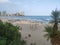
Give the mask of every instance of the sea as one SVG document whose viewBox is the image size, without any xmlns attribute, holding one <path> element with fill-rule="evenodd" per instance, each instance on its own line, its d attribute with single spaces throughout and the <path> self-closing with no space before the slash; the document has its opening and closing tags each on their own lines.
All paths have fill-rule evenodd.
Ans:
<svg viewBox="0 0 60 45">
<path fill-rule="evenodd" d="M 0 16 L 0 18 L 6 18 L 11 19 L 22 20 L 27 20 L 36 21 L 40 21 L 46 23 L 44 22 L 48 22 L 52 19 L 51 16 Z"/>
</svg>

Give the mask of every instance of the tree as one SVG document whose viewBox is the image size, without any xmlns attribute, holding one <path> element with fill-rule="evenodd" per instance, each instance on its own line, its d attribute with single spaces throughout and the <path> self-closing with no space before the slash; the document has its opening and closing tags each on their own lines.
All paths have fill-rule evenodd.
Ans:
<svg viewBox="0 0 60 45">
<path fill-rule="evenodd" d="M 47 26 L 46 28 L 45 26 L 45 31 L 48 33 L 44 35 L 47 36 L 49 40 L 50 38 L 52 45 L 60 45 L 60 40 L 59 36 L 60 38 L 60 33 L 56 33 L 59 32 L 58 28 L 58 24 L 60 21 L 60 15 L 58 14 L 60 14 L 58 10 L 57 9 L 54 11 L 52 11 L 52 15 L 51 18 L 52 16 L 52 21 L 50 21 L 54 24 L 53 25 L 52 27 Z"/>
<path fill-rule="evenodd" d="M 47 37 L 47 41 L 50 40 L 52 44 L 53 45 L 60 45 L 60 31 L 56 31 L 57 37 L 56 35 L 56 39 L 53 34 L 53 33 L 52 29 L 53 31 L 53 27 L 49 26 L 45 27 L 45 30 L 43 31 L 48 32 L 43 36 L 46 37 Z"/>
<path fill-rule="evenodd" d="M 46 37 L 47 37 L 47 41 L 50 40 L 51 40 L 52 45 L 53 45 L 53 37 L 54 39 L 53 35 L 54 36 L 52 31 L 52 27 L 51 26 L 47 26 L 47 28 L 46 26 L 44 32 L 48 32 L 43 36 Z"/>
<path fill-rule="evenodd" d="M 52 17 L 51 15 L 52 19 L 52 23 L 54 23 L 53 28 L 53 33 L 55 33 L 58 29 L 58 25 L 60 18 L 59 11 L 57 9 L 54 11 L 52 11 Z"/>
<path fill-rule="evenodd" d="M 0 44 L 3 45 L 25 45 L 25 41 L 23 40 L 21 40 L 21 32 L 20 34 L 19 29 L 20 31 L 19 26 L 15 26 L 10 23 L 5 22 L 7 23 L 3 23 L 1 20 L 0 22 Z"/>
<path fill-rule="evenodd" d="M 58 24 L 60 21 L 60 13 L 57 9 L 54 11 L 52 11 L 52 18 L 53 20 L 52 21 L 54 25 L 53 26 L 53 31 L 54 41 L 56 42 L 52 42 L 55 44 L 53 45 L 57 45 L 58 44 L 59 45 L 58 42 L 60 43 L 59 40 L 60 40 L 58 35 L 57 37 L 58 33 L 57 35 L 58 28 Z"/>
</svg>

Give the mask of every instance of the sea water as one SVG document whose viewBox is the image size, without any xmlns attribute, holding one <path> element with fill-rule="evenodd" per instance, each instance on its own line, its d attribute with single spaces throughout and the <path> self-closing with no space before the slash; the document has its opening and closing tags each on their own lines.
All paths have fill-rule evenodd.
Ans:
<svg viewBox="0 0 60 45">
<path fill-rule="evenodd" d="M 37 21 L 48 22 L 52 19 L 51 18 L 50 16 L 0 16 L 0 18 L 6 18 L 13 19 L 22 20 L 26 20 Z"/>
</svg>

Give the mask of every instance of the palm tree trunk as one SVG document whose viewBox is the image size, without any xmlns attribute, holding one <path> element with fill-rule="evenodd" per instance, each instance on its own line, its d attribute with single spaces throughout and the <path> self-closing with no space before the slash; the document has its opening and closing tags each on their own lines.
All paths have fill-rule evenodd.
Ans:
<svg viewBox="0 0 60 45">
<path fill-rule="evenodd" d="M 56 31 L 58 30 L 58 23 L 55 23 L 53 27 L 53 30 Z"/>
<path fill-rule="evenodd" d="M 55 36 L 57 36 L 56 31 L 58 31 L 58 23 L 55 22 L 54 26 L 53 27 L 53 31 L 54 39 L 52 41 L 52 45 L 60 45 L 59 42 L 60 44 L 59 39 L 58 37 Z"/>
<path fill-rule="evenodd" d="M 60 45 L 60 40 L 57 36 L 54 40 L 54 45 Z"/>
<path fill-rule="evenodd" d="M 59 39 L 58 38 L 55 38 L 51 39 L 51 41 L 52 45 L 60 45 L 59 43 Z"/>
<path fill-rule="evenodd" d="M 53 27 L 53 33 L 54 37 L 57 35 L 56 32 L 58 29 L 58 23 L 55 23 Z"/>
</svg>

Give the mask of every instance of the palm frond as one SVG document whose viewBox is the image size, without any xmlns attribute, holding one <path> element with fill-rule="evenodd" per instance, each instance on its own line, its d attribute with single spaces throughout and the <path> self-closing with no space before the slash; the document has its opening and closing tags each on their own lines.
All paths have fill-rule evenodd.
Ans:
<svg viewBox="0 0 60 45">
<path fill-rule="evenodd" d="M 47 37 L 47 41 L 48 40 L 53 37 L 53 31 L 51 26 L 47 26 L 47 28 L 46 26 L 44 31 L 47 32 L 44 36 L 45 37 Z"/>
<path fill-rule="evenodd" d="M 47 26 L 46 28 L 45 26 L 45 32 L 49 32 L 48 33 L 52 31 L 52 27 L 51 26 Z"/>
</svg>

